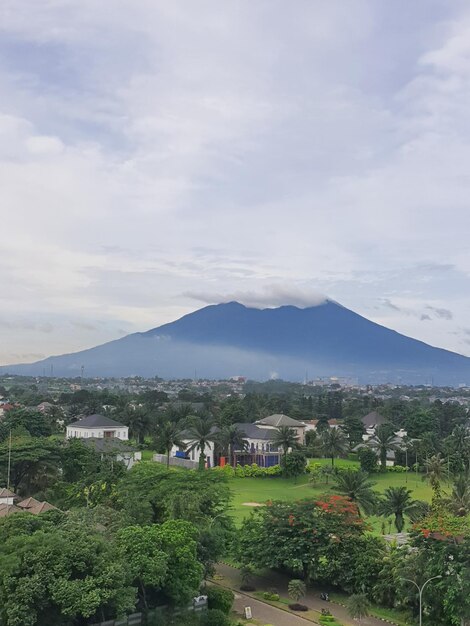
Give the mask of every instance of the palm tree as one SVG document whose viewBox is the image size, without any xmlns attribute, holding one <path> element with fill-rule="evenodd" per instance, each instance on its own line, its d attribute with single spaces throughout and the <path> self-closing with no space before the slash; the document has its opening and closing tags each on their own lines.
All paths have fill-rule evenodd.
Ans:
<svg viewBox="0 0 470 626">
<path fill-rule="evenodd" d="M 346 437 L 342 431 L 338 428 L 329 428 L 328 430 L 324 430 L 321 436 L 322 444 L 322 448 L 324 455 L 331 459 L 332 468 L 334 466 L 334 459 L 344 453 L 347 449 L 348 445 Z"/>
<path fill-rule="evenodd" d="M 379 514 L 385 517 L 393 514 L 396 529 L 398 533 L 402 532 L 404 525 L 404 516 L 413 517 L 419 503 L 411 498 L 412 491 L 403 486 L 398 487 L 390 487 L 385 490 L 383 499 L 379 501 L 378 508 Z"/>
<path fill-rule="evenodd" d="M 199 461 L 199 469 L 203 470 L 205 467 L 206 456 L 205 451 L 207 447 L 210 447 L 211 443 L 215 441 L 217 436 L 214 432 L 212 420 L 199 417 L 194 417 L 191 422 L 187 433 L 189 441 L 187 450 L 199 450 L 200 454 Z"/>
<path fill-rule="evenodd" d="M 289 449 L 295 446 L 298 441 L 298 438 L 295 430 L 288 426 L 281 426 L 274 431 L 274 435 L 272 441 L 274 446 L 282 449 L 283 451 L 284 469 L 286 465 L 286 460 L 287 454 Z"/>
<path fill-rule="evenodd" d="M 374 436 L 370 438 L 367 444 L 378 452 L 382 468 L 382 469 L 386 469 L 387 452 L 397 450 L 400 445 L 393 431 L 393 427 L 388 424 L 382 424 L 377 427 Z"/>
<path fill-rule="evenodd" d="M 292 579 L 288 584 L 288 593 L 290 597 L 295 601 L 293 602 L 297 602 L 306 595 L 306 585 L 302 580 L 298 579 Z"/>
<path fill-rule="evenodd" d="M 445 442 L 449 452 L 453 453 L 460 464 L 460 469 L 465 472 L 470 472 L 470 433 L 467 427 L 463 425 L 457 425 L 454 429 L 449 437 L 447 438 Z"/>
<path fill-rule="evenodd" d="M 441 457 L 440 453 L 433 455 L 424 462 L 426 473 L 423 477 L 423 479 L 428 481 L 433 491 L 433 501 L 441 499 L 441 481 L 447 478 L 449 474 L 445 459 Z"/>
<path fill-rule="evenodd" d="M 464 472 L 456 478 L 453 485 L 452 493 L 448 501 L 448 503 L 453 512 L 458 516 L 463 517 L 470 513 L 470 476 Z"/>
<path fill-rule="evenodd" d="M 182 438 L 182 432 L 180 427 L 177 423 L 168 421 L 161 426 L 156 435 L 157 444 L 159 444 L 165 451 L 167 458 L 167 469 L 169 466 L 169 462 L 171 449 L 175 446 L 184 448 L 185 444 Z"/>
<path fill-rule="evenodd" d="M 356 503 L 366 514 L 370 514 L 374 511 L 377 501 L 377 497 L 372 488 L 375 483 L 369 480 L 368 474 L 362 470 L 357 471 L 350 469 L 338 472 L 334 478 L 336 485 L 336 490 L 341 494 L 346 496 L 352 501 Z"/>
<path fill-rule="evenodd" d="M 369 612 L 370 604 L 368 599 L 365 594 L 355 594 L 350 596 L 347 606 L 348 614 L 355 620 L 361 622 L 363 618 L 368 616 Z"/>
<path fill-rule="evenodd" d="M 217 434 L 217 441 L 227 453 L 231 464 L 233 467 L 235 463 L 234 453 L 236 447 L 243 451 L 247 449 L 248 443 L 245 438 L 245 434 L 236 424 L 232 424 L 223 427 Z"/>
</svg>

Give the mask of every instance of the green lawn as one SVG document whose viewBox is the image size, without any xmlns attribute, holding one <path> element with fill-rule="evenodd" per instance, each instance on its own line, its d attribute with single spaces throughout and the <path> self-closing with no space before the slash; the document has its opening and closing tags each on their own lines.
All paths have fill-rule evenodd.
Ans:
<svg viewBox="0 0 470 626">
<path fill-rule="evenodd" d="M 230 486 L 233 492 L 232 513 L 237 525 L 255 508 L 243 503 L 263 503 L 267 500 L 299 500 L 305 498 L 316 497 L 322 494 L 335 493 L 331 483 L 317 482 L 313 487 L 309 481 L 309 474 L 296 479 L 270 478 L 234 478 L 230 480 Z M 371 475 L 371 480 L 377 484 L 373 488 L 380 493 L 390 486 L 405 486 L 412 490 L 414 499 L 431 501 L 432 493 L 428 484 L 422 480 L 420 475 L 388 472 Z M 347 467 L 358 468 L 358 463 L 354 461 L 338 460 L 334 463 L 338 467 Z M 371 517 L 367 520 L 373 525 L 376 531 L 380 533 L 382 518 Z M 315 463 L 327 464 L 332 462 L 327 459 L 314 459 Z M 388 533 L 388 523 L 386 529 Z"/>
</svg>

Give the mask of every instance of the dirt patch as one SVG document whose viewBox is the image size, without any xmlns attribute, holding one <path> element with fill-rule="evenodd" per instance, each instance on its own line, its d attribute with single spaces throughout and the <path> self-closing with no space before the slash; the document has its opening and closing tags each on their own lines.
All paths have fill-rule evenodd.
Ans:
<svg viewBox="0 0 470 626">
<path fill-rule="evenodd" d="M 256 502 L 245 502 L 241 504 L 244 506 L 258 507 L 265 506 L 264 504 Z"/>
</svg>

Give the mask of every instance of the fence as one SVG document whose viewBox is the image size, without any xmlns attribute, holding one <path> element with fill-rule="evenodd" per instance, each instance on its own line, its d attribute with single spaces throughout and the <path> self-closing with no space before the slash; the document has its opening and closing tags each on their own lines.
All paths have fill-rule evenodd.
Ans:
<svg viewBox="0 0 470 626">
<path fill-rule="evenodd" d="M 93 624 L 92 626 L 144 626 L 152 624 L 158 617 L 162 617 L 170 611 L 169 606 L 162 606 L 155 609 L 150 610 L 146 613 L 138 612 L 125 617 Z M 181 615 L 191 611 L 200 612 L 207 609 L 207 596 L 199 596 L 194 598 L 192 604 L 185 608 L 175 609 L 171 610 L 171 615 Z"/>
<path fill-rule="evenodd" d="M 169 465 L 181 467 L 188 469 L 198 469 L 198 462 L 180 458 L 176 457 L 170 457 L 169 461 Z M 167 463 L 167 459 L 166 455 L 156 453 L 153 456 L 153 461 L 166 464 Z"/>
</svg>

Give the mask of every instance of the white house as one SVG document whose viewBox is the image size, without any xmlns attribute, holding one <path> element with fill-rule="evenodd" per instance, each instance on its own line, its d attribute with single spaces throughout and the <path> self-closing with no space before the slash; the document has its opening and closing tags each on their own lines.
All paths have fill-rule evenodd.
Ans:
<svg viewBox="0 0 470 626">
<path fill-rule="evenodd" d="M 189 451 L 188 452 L 187 448 L 193 439 L 185 437 L 183 432 L 182 441 L 184 444 L 184 449 L 174 445 L 170 452 L 170 457 L 176 457 L 185 458 L 198 463 L 201 456 L 200 450 L 195 448 Z M 214 454 L 215 446 L 213 442 L 209 442 L 205 447 L 204 452 L 208 467 L 213 467 L 215 463 L 215 459 Z"/>
<path fill-rule="evenodd" d="M 304 423 L 289 417 L 289 416 L 282 414 L 274 414 L 272 415 L 254 422 L 261 429 L 272 430 L 270 431 L 276 430 L 282 426 L 286 426 L 294 430 L 300 444 L 305 444 L 305 432 L 306 426 Z"/>
<path fill-rule="evenodd" d="M 66 429 L 66 439 L 73 438 L 73 437 L 86 439 L 87 438 L 115 438 L 125 440 L 129 440 L 129 430 L 127 426 L 123 425 L 108 417 L 99 414 L 95 414 L 86 417 L 76 422 L 69 424 Z"/>
<path fill-rule="evenodd" d="M 0 505 L 13 505 L 14 503 L 18 498 L 13 492 L 5 488 L 1 488 L 0 491 Z"/>
</svg>

